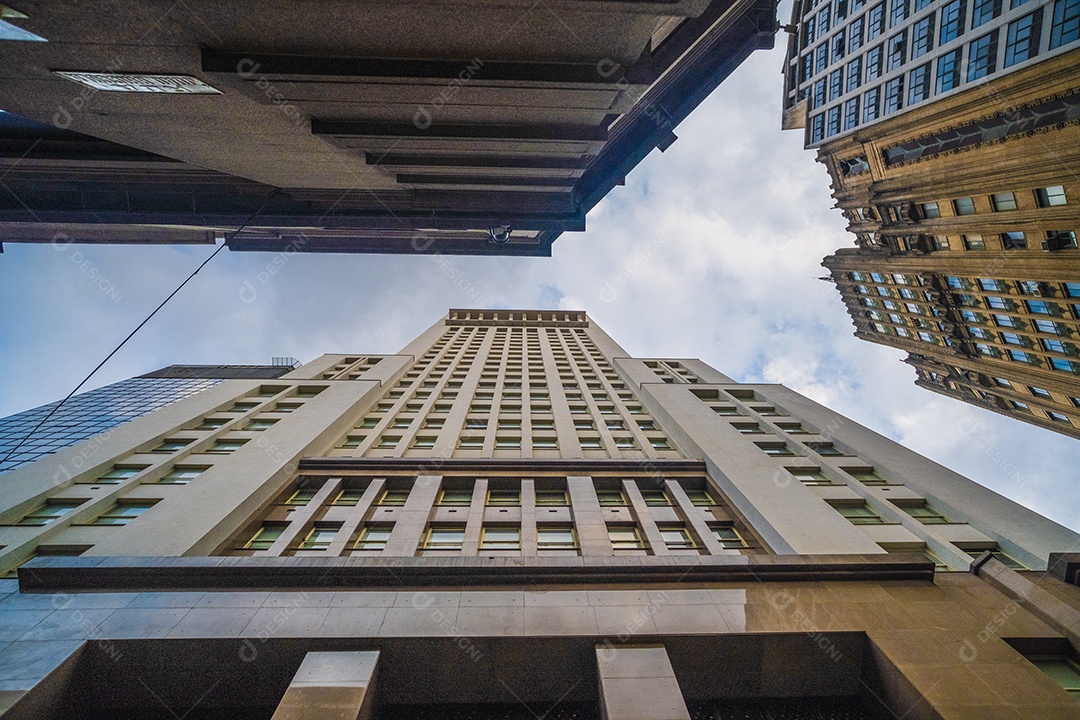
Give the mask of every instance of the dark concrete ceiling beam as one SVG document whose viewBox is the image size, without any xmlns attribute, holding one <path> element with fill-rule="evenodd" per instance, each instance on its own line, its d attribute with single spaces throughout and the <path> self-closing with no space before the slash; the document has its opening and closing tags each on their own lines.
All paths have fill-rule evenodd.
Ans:
<svg viewBox="0 0 1080 720">
<path fill-rule="evenodd" d="M 561 142 L 572 141 L 601 142 L 607 139 L 606 127 L 589 127 L 554 125 L 532 125 L 450 124 L 419 127 L 415 124 L 382 123 L 363 120 L 339 120 L 314 118 L 311 122 L 311 133 L 318 136 L 357 137 L 394 137 L 459 139 L 540 141 Z"/>
</svg>

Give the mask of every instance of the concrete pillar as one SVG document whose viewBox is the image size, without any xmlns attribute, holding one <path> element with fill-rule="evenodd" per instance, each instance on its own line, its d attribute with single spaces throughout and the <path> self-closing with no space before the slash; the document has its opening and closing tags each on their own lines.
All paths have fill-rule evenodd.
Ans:
<svg viewBox="0 0 1080 720">
<path fill-rule="evenodd" d="M 272 720 L 364 720 L 370 718 L 374 704 L 373 687 L 379 651 L 364 651 L 360 652 L 308 652 L 274 713 Z"/>
<path fill-rule="evenodd" d="M 596 646 L 598 664 L 602 719 L 607 720 L 689 720 L 690 716 L 664 645 L 618 645 L 604 644 Z"/>
</svg>

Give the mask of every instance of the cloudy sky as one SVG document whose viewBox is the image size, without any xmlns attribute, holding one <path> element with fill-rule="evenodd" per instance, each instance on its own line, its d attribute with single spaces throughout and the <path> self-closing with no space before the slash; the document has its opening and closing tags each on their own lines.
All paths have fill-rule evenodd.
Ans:
<svg viewBox="0 0 1080 720">
<path fill-rule="evenodd" d="M 740 381 L 782 383 L 1073 529 L 1080 530 L 1080 493 L 1076 492 L 1080 442 L 920 390 L 901 353 L 857 340 L 836 289 L 821 280 L 820 258 L 852 242 L 839 211 L 831 209 L 827 173 L 800 144 L 801 132 L 780 132 L 782 48 L 755 54 L 677 129 L 679 140 L 664 154 L 655 151 L 588 217 L 588 232 L 564 234 L 554 245 L 554 257 L 532 259 L 401 256 L 222 253 L 94 378 L 87 389 L 175 363 L 264 363 L 281 354 L 306 361 L 326 352 L 395 352 L 453 306 L 584 309 L 632 355 L 699 358 Z M 64 396 L 211 251 L 207 248 L 8 245 L 0 259 L 1 417 Z"/>
</svg>

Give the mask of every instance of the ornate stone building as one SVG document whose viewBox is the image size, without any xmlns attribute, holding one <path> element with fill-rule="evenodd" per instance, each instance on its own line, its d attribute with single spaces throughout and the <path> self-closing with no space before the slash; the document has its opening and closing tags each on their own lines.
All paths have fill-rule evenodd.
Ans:
<svg viewBox="0 0 1080 720">
<path fill-rule="evenodd" d="M 1080 536 L 780 385 L 740 384 L 696 359 L 631 357 L 581 311 L 453 310 L 396 355 L 327 355 L 275 378 L 232 378 L 0 476 L 0 569 L 13 571 L 0 585 L 0 714 L 7 720 L 26 718 L 301 718 L 325 716 L 391 718 L 886 718 L 1080 718 L 1080 704 L 1066 692 L 1080 679 L 1075 659 L 1080 611 L 1074 550 Z"/>
</svg>

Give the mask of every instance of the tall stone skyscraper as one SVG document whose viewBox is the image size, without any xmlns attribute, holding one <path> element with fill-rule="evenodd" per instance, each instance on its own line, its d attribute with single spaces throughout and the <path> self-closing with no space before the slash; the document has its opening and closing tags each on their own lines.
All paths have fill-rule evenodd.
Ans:
<svg viewBox="0 0 1080 720">
<path fill-rule="evenodd" d="M 857 244 L 825 259 L 861 338 L 904 350 L 917 373 L 917 385 L 1058 432 L 1080 438 L 1080 251 L 1076 250 L 1080 221 L 1080 100 L 1076 69 L 1080 56 L 1080 4 L 1073 0 L 1003 2 L 992 0 L 899 0 L 872 4 L 841 1 L 820 7 L 796 2 L 786 70 L 785 127 L 805 129 L 807 148 L 815 148 Z"/>
<path fill-rule="evenodd" d="M 306 718 L 311 717 L 438 718 L 1040 718 L 1080 717 L 1080 704 L 1062 687 L 1075 688 L 1080 602 L 1076 585 L 1080 536 L 782 386 L 738 383 L 696 359 L 631 357 L 581 311 L 453 310 L 395 355 L 326 355 L 274 379 L 229 379 L 125 424 L 90 448 L 83 442 L 2 474 L 0 569 L 12 571 L 0 588 L 0 713 L 5 718 L 170 717 Z M 55 480 L 74 457 L 90 459 L 76 472 Z"/>
</svg>

